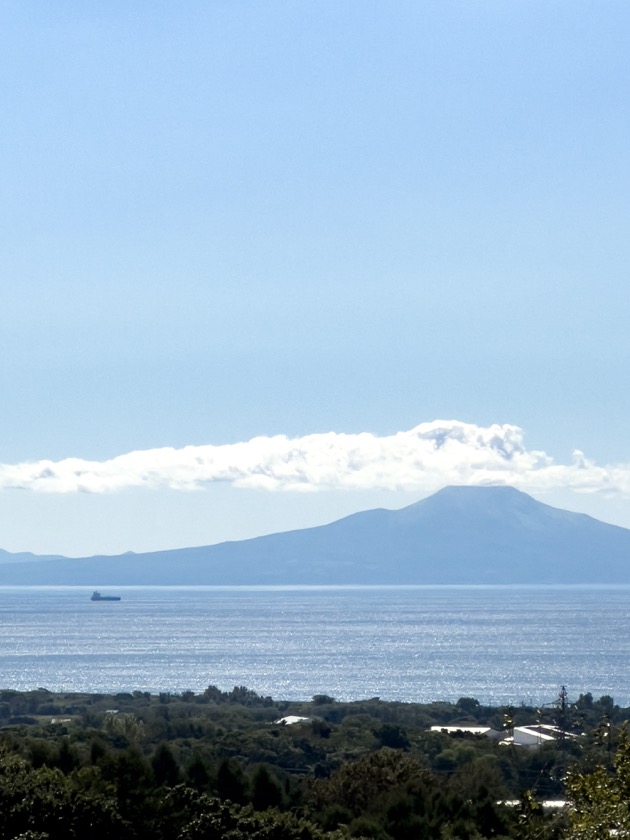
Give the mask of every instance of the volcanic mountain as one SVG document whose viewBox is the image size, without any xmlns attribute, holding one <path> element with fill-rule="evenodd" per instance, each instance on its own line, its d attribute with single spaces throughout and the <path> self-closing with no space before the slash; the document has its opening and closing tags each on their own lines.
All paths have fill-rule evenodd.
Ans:
<svg viewBox="0 0 630 840">
<path fill-rule="evenodd" d="M 630 583 L 630 530 L 549 506 L 511 487 L 446 487 L 426 499 L 399 510 L 378 509 L 357 513 L 326 525 L 202 547 L 76 559 L 53 557 L 38 560 L 32 556 L 3 554 L 0 566 L 0 585 L 218 585 L 529 584 Z"/>
</svg>

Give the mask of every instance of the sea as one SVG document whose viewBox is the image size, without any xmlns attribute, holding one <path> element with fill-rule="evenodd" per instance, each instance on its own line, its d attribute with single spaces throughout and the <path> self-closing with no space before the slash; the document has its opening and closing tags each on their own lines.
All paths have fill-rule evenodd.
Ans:
<svg viewBox="0 0 630 840">
<path fill-rule="evenodd" d="M 0 587 L 0 688 L 112 694 L 137 691 L 160 693 L 202 692 L 209 684 L 226 691 L 240 685 L 277 700 L 308 700 L 321 693 L 343 701 L 373 698 L 406 702 L 456 701 L 461 697 L 474 697 L 484 704 L 542 704 L 555 702 L 563 685 L 573 701 L 582 693 L 611 696 L 619 706 L 630 707 L 630 586 L 573 586 L 238 587 L 122 587 L 102 592 L 122 596 L 119 602 L 91 602 L 91 590 L 81 587 Z"/>
</svg>

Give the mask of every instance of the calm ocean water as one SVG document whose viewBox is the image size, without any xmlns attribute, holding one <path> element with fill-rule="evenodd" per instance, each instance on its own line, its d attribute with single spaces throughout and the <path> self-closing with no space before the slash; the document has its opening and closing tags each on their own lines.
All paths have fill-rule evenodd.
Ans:
<svg viewBox="0 0 630 840">
<path fill-rule="evenodd" d="M 24 690 L 38 687 L 59 690 L 113 693 L 121 691 L 201 691 L 211 683 L 225 690 L 241 684 L 277 699 L 308 699 L 323 692 L 341 700 L 373 698 L 423 702 L 472 696 L 489 703 L 543 703 L 553 701 L 564 684 L 573 700 L 582 692 L 612 695 L 618 704 L 630 707 L 630 587 L 518 587 L 255 588 L 119 588 L 120 603 L 91 603 L 89 590 L 81 587 L 0 587 L 0 687 Z"/>
</svg>

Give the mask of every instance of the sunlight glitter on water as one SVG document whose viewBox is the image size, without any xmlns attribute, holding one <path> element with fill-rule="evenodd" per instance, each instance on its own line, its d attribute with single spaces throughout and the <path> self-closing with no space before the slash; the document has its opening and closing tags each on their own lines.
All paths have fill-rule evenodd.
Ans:
<svg viewBox="0 0 630 840">
<path fill-rule="evenodd" d="M 630 587 L 434 587 L 245 589 L 231 588 L 122 588 L 120 603 L 92 604 L 85 588 L 12 588 L 0 589 L 0 686 L 8 688 L 114 692 L 137 690 L 156 692 L 201 691 L 211 683 L 225 690 L 241 684 L 277 699 L 307 699 L 322 692 L 344 700 L 380 696 L 384 699 L 425 702 L 469 696 L 491 703 L 544 703 L 555 697 L 561 684 L 574 693 L 611 694 L 620 705 L 630 705 L 628 661 L 630 650 Z"/>
</svg>

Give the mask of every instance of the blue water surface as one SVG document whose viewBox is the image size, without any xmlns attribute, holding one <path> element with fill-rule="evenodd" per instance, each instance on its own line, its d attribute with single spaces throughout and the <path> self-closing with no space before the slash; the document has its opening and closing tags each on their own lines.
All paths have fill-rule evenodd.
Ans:
<svg viewBox="0 0 630 840">
<path fill-rule="evenodd" d="M 54 691 L 85 691 L 109 693 L 137 690 L 155 692 L 201 691 L 212 683 L 225 691 L 241 684 L 276 699 L 309 699 L 316 694 L 328 694 L 342 701 L 378 696 L 391 700 L 425 702 L 471 696 L 485 703 L 545 703 L 555 699 L 562 684 L 573 698 L 584 692 L 611 696 L 622 706 L 630 706 L 630 586 L 452 587 L 309 587 L 281 588 L 165 587 L 117 589 L 121 602 L 91 603 L 91 591 L 81 587 L 0 587 L 0 687 L 24 690 L 41 687 Z"/>
</svg>

